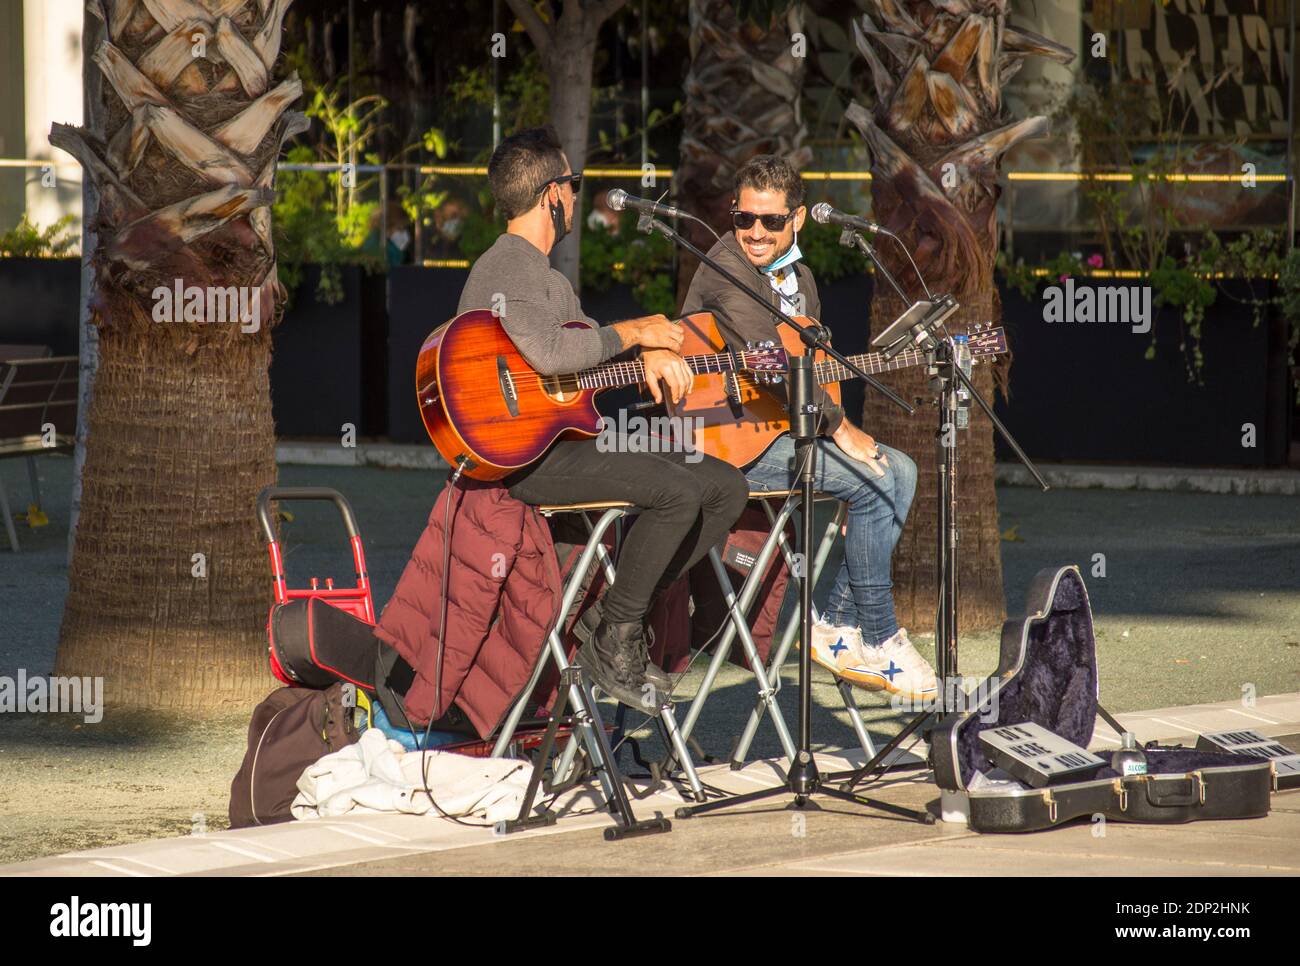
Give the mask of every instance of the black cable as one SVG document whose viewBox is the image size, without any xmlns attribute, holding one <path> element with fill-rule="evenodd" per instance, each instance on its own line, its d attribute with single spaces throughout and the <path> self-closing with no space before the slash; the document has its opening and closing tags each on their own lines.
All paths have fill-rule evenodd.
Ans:
<svg viewBox="0 0 1300 966">
<path fill-rule="evenodd" d="M 720 241 L 720 237 L 716 231 L 704 220 L 694 215 L 684 212 L 678 212 L 683 217 L 689 219 L 703 226 L 712 234 L 716 241 Z"/>
<path fill-rule="evenodd" d="M 933 297 L 924 278 L 907 248 L 898 237 L 892 233 L 885 233 L 896 242 L 908 259 L 915 274 L 920 282 L 928 300 L 933 302 Z"/>
</svg>

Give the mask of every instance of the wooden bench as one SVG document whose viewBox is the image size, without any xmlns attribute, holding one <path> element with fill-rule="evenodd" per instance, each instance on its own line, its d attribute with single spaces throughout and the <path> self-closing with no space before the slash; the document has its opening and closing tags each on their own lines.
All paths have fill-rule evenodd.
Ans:
<svg viewBox="0 0 1300 966">
<path fill-rule="evenodd" d="M 75 441 L 78 395 L 78 358 L 74 356 L 51 356 L 49 347 L 26 345 L 0 345 L 0 459 L 19 457 L 26 458 L 34 505 L 40 509 L 40 496 L 35 457 L 53 452 L 71 452 Z M 12 514 L 2 478 L 0 481 L 0 507 L 12 551 L 20 550 Z"/>
</svg>

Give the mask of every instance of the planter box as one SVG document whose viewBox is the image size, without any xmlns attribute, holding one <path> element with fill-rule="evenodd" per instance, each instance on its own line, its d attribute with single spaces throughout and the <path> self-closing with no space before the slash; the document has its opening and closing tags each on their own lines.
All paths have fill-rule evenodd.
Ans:
<svg viewBox="0 0 1300 966">
<path fill-rule="evenodd" d="M 1189 380 L 1179 341 L 1180 319 L 1175 309 L 1152 307 L 1157 357 L 1145 359 L 1152 333 L 1140 334 L 1123 322 L 1046 322 L 1044 293 L 1028 301 L 1015 291 L 1003 291 L 1003 321 L 1015 360 L 1010 373 L 1010 400 L 999 400 L 995 409 L 1030 457 L 1062 461 L 1098 461 L 1256 467 L 1285 465 L 1290 438 L 1291 402 L 1284 322 L 1267 316 L 1254 326 L 1251 307 L 1234 302 L 1247 294 L 1245 283 L 1231 282 L 1208 310 L 1202 327 L 1204 362 L 1202 385 Z M 1075 279 L 1074 291 L 1115 285 L 1142 286 L 1143 279 L 1103 280 Z M 1244 423 L 1255 427 L 1255 447 L 1243 446 Z M 999 459 L 1015 459 L 1007 448 L 998 444 Z M 1255 292 L 1266 293 L 1266 283 L 1256 283 Z"/>
<path fill-rule="evenodd" d="M 870 339 L 870 315 L 874 278 L 864 273 L 845 277 L 818 287 L 822 305 L 822 323 L 831 330 L 833 347 L 847 356 L 868 352 Z M 861 379 L 854 378 L 840 383 L 842 405 L 853 422 L 860 425 L 867 388 Z"/>
<path fill-rule="evenodd" d="M 278 436 L 340 438 L 344 423 L 353 423 L 359 436 L 382 436 L 386 431 L 387 360 L 385 356 L 387 321 L 384 310 L 385 276 L 366 273 L 360 266 L 340 266 L 344 298 L 337 304 L 321 303 L 314 297 L 321 273 L 318 266 L 308 266 L 291 306 L 273 333 L 273 352 L 270 370 L 272 408 Z"/>
<path fill-rule="evenodd" d="M 468 276 L 468 269 L 441 269 L 418 266 L 396 266 L 388 274 L 388 336 L 386 350 L 388 377 L 386 396 L 388 435 L 391 441 L 405 443 L 430 443 L 421 420 L 415 394 L 415 367 L 420 348 L 431 331 L 455 316 L 461 291 Z"/>
<path fill-rule="evenodd" d="M 38 258 L 0 258 L 0 343 L 47 345 L 54 355 L 77 355 L 79 350 L 78 337 L 80 305 L 81 263 L 77 258 L 42 259 Z"/>
</svg>

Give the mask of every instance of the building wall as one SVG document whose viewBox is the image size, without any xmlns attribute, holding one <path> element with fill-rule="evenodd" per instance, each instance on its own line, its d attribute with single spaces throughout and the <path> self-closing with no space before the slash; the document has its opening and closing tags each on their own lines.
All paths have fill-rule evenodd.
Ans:
<svg viewBox="0 0 1300 966">
<path fill-rule="evenodd" d="M 23 0 L 0 0 L 0 159 L 25 157 L 26 137 L 24 116 L 23 49 Z M 25 208 L 24 171 L 0 166 L 0 233 L 13 226 Z"/>
<path fill-rule="evenodd" d="M 79 0 L 23 0 L 25 158 L 37 160 L 53 160 L 57 183 L 49 186 L 43 182 L 40 169 L 29 169 L 26 180 L 26 205 L 29 219 L 46 226 L 66 214 L 73 214 L 79 222 L 81 210 L 81 169 L 70 156 L 51 147 L 48 142 L 50 126 L 56 121 L 80 126 L 83 118 L 82 89 L 82 37 L 84 6 Z"/>
<path fill-rule="evenodd" d="M 38 167 L 0 166 L 0 232 L 11 230 L 25 211 L 35 224 L 46 226 L 71 213 L 79 226 L 81 211 L 81 169 L 71 157 L 47 143 L 51 122 L 82 124 L 82 61 L 81 44 L 84 10 L 81 0 L 0 0 L 0 159 L 50 161 L 53 165 L 54 182 Z"/>
</svg>

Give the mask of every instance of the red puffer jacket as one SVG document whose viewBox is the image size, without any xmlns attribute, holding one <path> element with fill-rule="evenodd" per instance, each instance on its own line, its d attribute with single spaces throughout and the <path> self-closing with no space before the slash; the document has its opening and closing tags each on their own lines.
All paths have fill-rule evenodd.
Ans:
<svg viewBox="0 0 1300 966">
<path fill-rule="evenodd" d="M 380 617 L 375 635 L 396 649 L 416 672 L 404 702 L 412 719 L 422 722 L 444 713 L 455 702 L 483 737 L 491 734 L 528 680 L 560 602 L 561 577 L 549 528 L 537 510 L 511 497 L 504 486 L 462 478 L 455 487 L 443 488 L 393 595 Z M 438 633 L 441 616 L 444 519 L 448 500 L 453 499 L 446 634 L 441 676 L 441 694 L 436 694 Z"/>
</svg>

